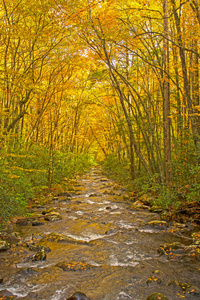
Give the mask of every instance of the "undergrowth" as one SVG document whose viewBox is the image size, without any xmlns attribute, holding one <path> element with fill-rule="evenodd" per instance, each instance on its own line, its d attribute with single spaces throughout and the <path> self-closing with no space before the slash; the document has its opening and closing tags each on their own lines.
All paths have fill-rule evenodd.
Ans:
<svg viewBox="0 0 200 300">
<path fill-rule="evenodd" d="M 0 224 L 8 219 L 17 215 L 24 215 L 27 211 L 27 206 L 30 200 L 40 196 L 46 192 L 51 190 L 55 191 L 63 188 L 67 188 L 68 179 L 73 178 L 78 174 L 83 173 L 90 168 L 93 162 L 89 156 L 85 154 L 80 155 L 76 155 L 72 153 L 67 153 L 60 151 L 49 152 L 47 148 L 35 146 L 28 150 L 18 149 L 1 151 L 0 162 Z M 49 173 L 51 173 L 51 178 L 49 177 Z"/>
<path fill-rule="evenodd" d="M 126 160 L 121 162 L 120 163 L 116 155 L 111 155 L 103 162 L 102 166 L 103 172 L 110 177 L 124 184 L 129 191 L 137 191 L 138 195 L 146 194 L 150 194 L 153 200 L 153 204 L 161 207 L 164 209 L 170 209 L 177 210 L 182 206 L 188 203 L 195 202 L 200 202 L 200 166 L 191 163 L 190 166 L 188 162 L 189 158 L 187 160 L 187 169 L 181 160 L 179 163 L 176 159 L 173 162 L 173 168 L 174 172 L 173 183 L 170 188 L 164 184 L 160 182 L 158 174 L 154 174 L 154 175 L 151 179 L 143 169 L 140 173 L 135 180 L 131 181 L 130 174 L 130 170 L 129 165 Z"/>
</svg>

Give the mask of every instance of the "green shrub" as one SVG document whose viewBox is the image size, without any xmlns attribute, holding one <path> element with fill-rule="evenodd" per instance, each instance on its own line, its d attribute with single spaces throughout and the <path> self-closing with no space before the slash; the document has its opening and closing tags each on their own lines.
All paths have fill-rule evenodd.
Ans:
<svg viewBox="0 0 200 300">
<path fill-rule="evenodd" d="M 105 160 L 102 165 L 102 170 L 110 177 L 120 182 L 124 182 L 128 183 L 130 180 L 130 164 L 128 160 L 124 159 L 124 160 L 119 162 L 118 158 L 116 155 L 112 154 L 110 154 Z"/>
<path fill-rule="evenodd" d="M 1 151 L 0 164 L 0 223 L 16 215 L 20 215 L 24 214 L 29 200 L 36 197 L 40 194 L 44 192 L 44 189 L 48 189 L 50 184 L 49 179 L 49 169 L 51 169 L 53 175 L 51 185 L 64 182 L 63 178 L 73 178 L 78 173 L 83 173 L 92 165 L 92 161 L 89 156 L 84 154 L 80 155 L 76 155 L 72 153 L 65 153 L 61 151 L 54 151 L 52 154 L 48 149 L 43 147 L 33 146 L 30 150 L 21 149 L 17 149 L 10 151 Z"/>
</svg>

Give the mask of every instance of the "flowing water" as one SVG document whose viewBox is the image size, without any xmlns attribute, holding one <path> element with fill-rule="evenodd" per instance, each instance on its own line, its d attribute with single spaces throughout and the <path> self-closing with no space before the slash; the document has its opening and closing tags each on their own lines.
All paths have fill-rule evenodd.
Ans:
<svg viewBox="0 0 200 300">
<path fill-rule="evenodd" d="M 148 221 L 159 219 L 159 215 L 146 210 L 132 211 L 123 199 L 124 190 L 114 189 L 114 182 L 104 177 L 99 170 L 94 170 L 79 178 L 76 190 L 72 197 L 65 195 L 60 196 L 44 208 L 54 207 L 60 214 L 63 220 L 51 222 L 46 220 L 42 226 L 32 226 L 31 223 L 25 226 L 12 225 L 12 231 L 17 231 L 22 239 L 18 246 L 13 246 L 10 250 L 0 253 L 0 276 L 4 279 L 0 286 L 0 294 L 5 295 L 12 295 L 18 299 L 48 299 L 52 300 L 65 299 L 76 291 L 82 291 L 93 300 L 110 300 L 123 299 L 145 300 L 152 292 L 159 292 L 165 294 L 170 300 L 179 299 L 200 299 L 200 295 L 186 295 L 173 284 L 168 284 L 174 280 L 196 286 L 200 288 L 200 262 L 193 257 L 181 255 L 171 259 L 158 253 L 159 246 L 164 243 L 180 242 L 187 246 L 190 242 L 187 237 L 179 237 L 166 228 L 158 229 L 147 225 Z M 41 245 L 52 251 L 47 251 L 47 258 L 43 261 L 34 261 L 29 258 L 34 256 L 28 247 L 24 247 L 23 243 Z M 34 211 L 41 215 L 43 208 L 38 208 Z"/>
</svg>

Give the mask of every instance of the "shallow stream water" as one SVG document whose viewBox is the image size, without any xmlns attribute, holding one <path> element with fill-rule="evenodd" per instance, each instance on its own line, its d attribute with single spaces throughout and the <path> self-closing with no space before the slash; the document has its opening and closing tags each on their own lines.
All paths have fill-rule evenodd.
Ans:
<svg viewBox="0 0 200 300">
<path fill-rule="evenodd" d="M 33 226 L 29 224 L 25 226 L 12 225 L 12 230 L 19 233 L 23 243 L 38 244 L 50 248 L 45 261 L 33 261 L 27 258 L 32 255 L 30 249 L 14 245 L 9 251 L 0 253 L 0 276 L 4 279 L 0 286 L 0 294 L 13 296 L 18 299 L 35 299 L 64 300 L 76 291 L 81 291 L 93 300 L 123 300 L 127 299 L 144 300 L 153 292 L 163 293 L 169 300 L 180 299 L 200 299 L 200 295 L 186 295 L 174 285 L 168 285 L 173 281 L 177 281 L 200 287 L 200 262 L 192 257 L 182 256 L 171 259 L 158 253 L 159 246 L 164 243 L 180 242 L 185 245 L 190 244 L 189 233 L 186 237 L 174 235 L 168 227 L 160 229 L 152 227 L 147 224 L 151 220 L 159 219 L 159 215 L 145 210 L 134 211 L 129 208 L 129 204 L 122 200 L 124 191 L 114 188 L 115 184 L 112 180 L 105 178 L 98 169 L 94 169 L 79 178 L 75 193 L 70 197 L 62 195 L 44 208 L 52 207 L 60 213 L 62 220 L 51 222 L 46 221 L 40 226 Z M 58 235 L 57 239 L 47 238 L 53 233 Z M 40 207 L 34 210 L 39 214 L 45 209 Z M 58 239 L 66 235 L 68 240 Z M 148 282 L 148 278 L 154 279 Z"/>
</svg>

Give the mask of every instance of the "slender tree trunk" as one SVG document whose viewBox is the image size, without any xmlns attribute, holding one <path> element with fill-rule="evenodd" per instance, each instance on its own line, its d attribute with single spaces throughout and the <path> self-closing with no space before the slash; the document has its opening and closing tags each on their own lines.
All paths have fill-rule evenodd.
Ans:
<svg viewBox="0 0 200 300">
<path fill-rule="evenodd" d="M 163 2 L 164 24 L 164 33 L 163 48 L 164 46 L 163 52 L 163 56 L 164 70 L 163 77 L 164 81 L 163 86 L 163 119 L 164 139 L 164 150 L 165 164 L 166 182 L 167 186 L 171 186 L 172 184 L 172 177 L 171 156 L 171 143 L 170 122 L 171 124 L 170 115 L 170 95 L 169 74 L 169 41 L 168 36 L 169 38 L 168 16 L 168 0 L 164 0 Z"/>
<path fill-rule="evenodd" d="M 184 92 L 187 103 L 189 118 L 191 122 L 194 143 L 196 148 L 197 154 L 198 155 L 200 151 L 200 138 L 198 124 L 196 121 L 196 117 L 194 114 L 195 112 L 192 105 L 192 101 L 190 93 L 190 86 L 188 78 L 186 63 L 186 60 L 184 47 L 182 39 L 182 34 L 181 30 L 180 17 L 179 17 L 177 12 L 175 0 L 171 0 L 171 1 L 173 8 L 174 17 L 177 31 L 177 37 L 179 48 L 181 62 L 182 68 L 184 87 Z"/>
</svg>

